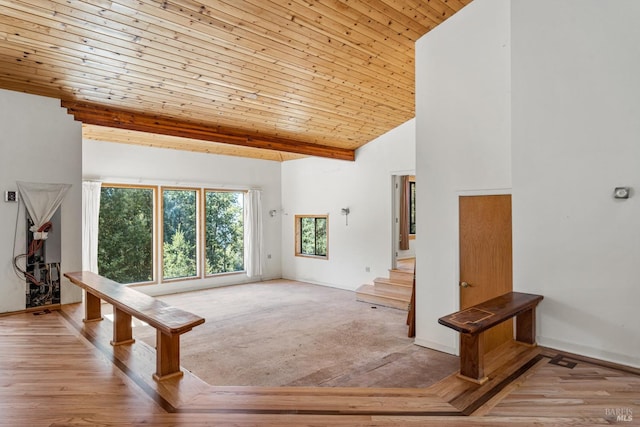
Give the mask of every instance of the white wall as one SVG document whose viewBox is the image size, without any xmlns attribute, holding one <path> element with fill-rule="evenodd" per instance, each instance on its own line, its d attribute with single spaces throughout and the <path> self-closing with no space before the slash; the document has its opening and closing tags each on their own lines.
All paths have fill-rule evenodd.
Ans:
<svg viewBox="0 0 640 427">
<path fill-rule="evenodd" d="M 85 179 L 96 179 L 107 183 L 135 183 L 167 185 L 187 185 L 202 186 L 207 188 L 240 189 L 258 188 L 262 190 L 264 230 L 264 245 L 265 255 L 271 255 L 271 259 L 265 259 L 263 279 L 281 278 L 281 248 L 280 235 L 281 231 L 280 216 L 270 217 L 267 212 L 274 209 L 279 210 L 281 205 L 280 182 L 280 166 L 279 162 L 207 154 L 86 140 L 83 145 L 83 175 Z M 242 274 L 143 286 L 135 289 L 154 295 L 239 283 L 248 281 L 246 274 Z"/>
<path fill-rule="evenodd" d="M 538 310 L 538 342 L 543 345 L 634 366 L 640 366 L 640 338 L 636 312 L 640 298 L 640 194 L 636 191 L 628 201 L 615 201 L 612 196 L 614 186 L 640 187 L 640 143 L 640 85 L 637 77 L 640 73 L 639 27 L 640 3 L 632 0 L 617 1 L 615 9 L 602 0 L 532 0 L 513 2 L 502 0 L 476 0 L 417 43 L 417 175 L 422 185 L 418 187 L 418 222 L 428 228 L 418 246 L 417 343 L 452 352 L 457 349 L 456 336 L 437 324 L 437 318 L 458 307 L 457 208 L 455 198 L 460 191 L 490 188 L 513 187 L 513 234 L 514 290 L 542 294 L 545 298 Z"/>
<path fill-rule="evenodd" d="M 416 245 L 416 343 L 452 353 L 457 353 L 458 338 L 455 332 L 438 324 L 436 319 L 459 309 L 458 226 L 458 197 L 462 194 L 511 192 L 509 67 L 510 57 L 509 32 L 509 0 L 482 1 L 476 0 L 419 40 L 416 45 L 416 137 L 417 221 L 420 237 Z"/>
<path fill-rule="evenodd" d="M 512 3 L 513 83 L 514 283 L 515 289 L 545 295 L 539 309 L 539 342 L 544 345 L 638 367 L 640 363 L 640 332 L 637 312 L 640 306 L 640 152 L 640 28 L 640 1 L 620 0 L 613 3 L 602 0 L 532 0 Z M 613 200 L 612 193 L 615 186 L 635 186 L 635 193 L 627 201 Z"/>
<path fill-rule="evenodd" d="M 415 251 L 416 239 L 410 239 L 409 244 L 409 249 L 407 250 L 401 250 L 399 249 L 399 245 L 398 243 L 397 250 L 398 255 L 397 258 L 399 260 L 413 258 L 415 257 Z"/>
<path fill-rule="evenodd" d="M 282 235 L 283 277 L 352 290 L 380 276 L 387 276 L 390 267 L 393 247 L 392 237 L 392 175 L 412 172 L 415 168 L 415 120 L 411 120 L 357 150 L 355 162 L 313 158 L 284 162 L 282 166 Z M 298 257 L 294 256 L 295 229 L 294 218 L 295 214 L 324 214 L 329 214 L 329 260 Z M 346 218 L 340 214 L 341 208 L 347 207 L 351 210 L 346 226 Z"/>
<path fill-rule="evenodd" d="M 81 230 L 79 225 L 81 220 L 81 125 L 61 107 L 59 100 L 29 95 L 0 89 L 0 190 L 3 194 L 0 203 L 0 253 L 0 312 L 11 312 L 25 309 L 25 282 L 15 275 L 12 267 L 18 203 L 4 203 L 4 191 L 17 190 L 16 181 L 23 181 L 43 183 L 67 183 L 72 185 L 61 206 L 62 250 L 61 266 L 63 272 L 81 270 Z M 62 303 L 79 301 L 82 295 L 81 290 L 64 279 L 62 283 L 61 295 Z M 26 252 L 24 228 L 24 218 L 19 218 L 17 247 L 20 254 Z"/>
</svg>

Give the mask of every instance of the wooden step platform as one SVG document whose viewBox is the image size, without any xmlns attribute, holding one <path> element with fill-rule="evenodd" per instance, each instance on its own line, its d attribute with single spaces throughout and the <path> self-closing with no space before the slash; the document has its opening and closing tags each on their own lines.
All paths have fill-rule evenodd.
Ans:
<svg viewBox="0 0 640 427">
<path fill-rule="evenodd" d="M 366 284 L 359 287 L 356 292 L 356 299 L 359 301 L 371 304 L 394 308 L 407 311 L 410 300 L 410 292 L 394 292 L 386 290 L 381 290 L 375 287 L 375 285 L 366 285 Z"/>
<path fill-rule="evenodd" d="M 401 269 L 393 269 L 389 271 L 390 278 L 385 278 L 381 277 L 374 279 L 374 284 L 365 284 L 359 287 L 356 291 L 356 300 L 372 304 L 405 310 L 407 310 L 410 303 L 413 279 L 413 271 L 409 272 Z"/>
<path fill-rule="evenodd" d="M 407 283 L 402 281 L 398 281 L 392 278 L 385 278 L 382 277 L 374 279 L 374 285 L 377 289 L 384 290 L 394 293 L 398 293 L 403 294 L 411 291 L 412 283 Z"/>
<path fill-rule="evenodd" d="M 389 269 L 389 278 L 396 283 L 402 283 L 411 286 L 413 281 L 413 277 L 414 275 L 413 270 L 410 270 L 402 268 L 395 269 Z"/>
</svg>

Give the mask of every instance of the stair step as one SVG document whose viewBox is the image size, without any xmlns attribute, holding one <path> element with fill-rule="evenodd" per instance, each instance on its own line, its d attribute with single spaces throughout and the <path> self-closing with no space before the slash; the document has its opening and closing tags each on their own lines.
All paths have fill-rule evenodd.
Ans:
<svg viewBox="0 0 640 427">
<path fill-rule="evenodd" d="M 389 307 L 395 308 L 407 311 L 411 295 L 411 289 L 407 292 L 396 292 L 378 289 L 373 285 L 366 284 L 359 287 L 356 291 L 356 299 L 359 301 Z"/>
<path fill-rule="evenodd" d="M 374 286 L 378 289 L 383 290 L 387 290 L 393 292 L 411 292 L 412 282 L 408 283 L 389 278 L 378 277 L 374 279 Z"/>
<path fill-rule="evenodd" d="M 389 269 L 389 278 L 397 282 L 401 282 L 407 284 L 412 285 L 413 281 L 414 274 L 413 270 L 399 269 Z"/>
</svg>

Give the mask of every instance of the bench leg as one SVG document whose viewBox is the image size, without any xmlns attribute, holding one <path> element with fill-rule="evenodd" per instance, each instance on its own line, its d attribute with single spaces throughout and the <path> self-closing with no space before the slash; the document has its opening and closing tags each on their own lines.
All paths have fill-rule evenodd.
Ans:
<svg viewBox="0 0 640 427">
<path fill-rule="evenodd" d="M 156 373 L 152 376 L 155 380 L 159 381 L 184 375 L 180 368 L 180 334 L 172 335 L 165 334 L 158 330 L 157 332 L 156 351 Z"/>
<path fill-rule="evenodd" d="M 529 309 L 522 313 L 516 316 L 516 341 L 527 344 L 532 346 L 536 346 L 536 328 L 535 307 Z"/>
<path fill-rule="evenodd" d="M 85 298 L 85 315 L 83 321 L 84 323 L 91 322 L 100 321 L 104 319 L 101 315 L 101 300 L 97 297 L 90 293 L 85 290 L 84 292 Z"/>
<path fill-rule="evenodd" d="M 132 336 L 131 315 L 125 312 L 114 306 L 113 338 L 114 339 L 109 342 L 114 346 L 134 343 L 135 341 Z"/>
<path fill-rule="evenodd" d="M 483 333 L 471 335 L 463 333 L 460 334 L 461 340 L 460 363 L 460 372 L 458 377 L 479 384 L 483 384 L 489 379 L 484 374 L 484 362 L 483 339 Z"/>
</svg>

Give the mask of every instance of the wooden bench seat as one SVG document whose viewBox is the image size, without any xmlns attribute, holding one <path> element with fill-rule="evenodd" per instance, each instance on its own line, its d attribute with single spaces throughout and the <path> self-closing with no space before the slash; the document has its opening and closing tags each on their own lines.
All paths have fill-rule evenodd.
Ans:
<svg viewBox="0 0 640 427">
<path fill-rule="evenodd" d="M 112 304 L 114 316 L 112 346 L 134 343 L 130 317 L 134 317 L 156 328 L 156 373 L 152 376 L 157 380 L 161 380 L 182 375 L 180 368 L 180 335 L 205 322 L 204 318 L 183 310 L 168 305 L 162 301 L 99 275 L 86 271 L 63 274 L 73 283 L 85 290 L 85 313 L 84 322 L 102 321 L 101 308 L 101 300 Z"/>
<path fill-rule="evenodd" d="M 512 318 L 516 316 L 516 341 L 535 347 L 535 309 L 538 303 L 542 300 L 544 296 L 517 292 L 511 292 L 476 305 L 440 318 L 438 322 L 461 333 L 460 364 L 460 377 L 481 384 L 489 379 L 484 375 L 483 346 L 483 340 L 482 333 L 494 326 Z"/>
</svg>

